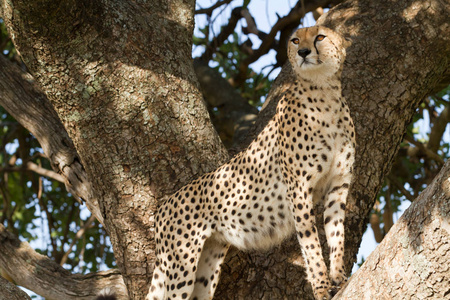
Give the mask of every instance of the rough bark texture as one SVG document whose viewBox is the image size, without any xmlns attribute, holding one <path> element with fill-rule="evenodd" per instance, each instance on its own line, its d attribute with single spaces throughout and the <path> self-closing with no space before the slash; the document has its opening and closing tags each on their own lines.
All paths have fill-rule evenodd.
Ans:
<svg viewBox="0 0 450 300">
<path fill-rule="evenodd" d="M 7 280 L 0 276 L 0 300 L 23 300 L 27 299 L 27 300 L 31 299 L 24 291 L 20 289 L 15 285 L 7 281 Z"/>
<path fill-rule="evenodd" d="M 82 1 L 11 1 L 1 1 L 4 19 L 16 45 L 28 67 L 50 100 L 75 147 L 93 190 L 86 198 L 97 199 L 113 244 L 116 258 L 132 299 L 142 299 L 147 290 L 153 268 L 153 213 L 160 200 L 193 178 L 216 167 L 226 159 L 227 155 L 211 125 L 198 90 L 190 56 L 194 1 L 153 1 L 149 3 L 117 1 L 100 2 Z M 442 79 L 449 78 L 449 30 L 447 21 L 448 3 L 436 0 L 418 1 L 407 0 L 378 2 L 352 0 L 334 9 L 321 21 L 351 36 L 353 44 L 349 49 L 343 76 L 344 92 L 351 108 L 357 131 L 358 153 L 352 197 L 348 205 L 346 259 L 348 270 L 353 264 L 366 222 L 376 194 L 397 150 L 398 145 L 419 102 L 428 94 L 441 86 Z M 304 276 L 297 243 L 291 240 L 268 254 L 248 254 L 230 251 L 216 299 L 311 299 L 312 295 Z M 274 87 L 268 105 L 260 116 L 254 132 L 260 130 L 271 115 L 281 92 L 292 80 L 287 66 Z M 55 135 L 64 136 L 58 131 Z"/>
<path fill-rule="evenodd" d="M 345 289 L 332 299 L 418 299 L 448 299 L 450 295 L 450 190 L 450 160 L 444 166 L 431 185 L 427 187 L 405 212 L 376 249 L 367 259 L 363 266 L 351 277 Z"/>
<path fill-rule="evenodd" d="M 127 292 L 121 274 L 116 270 L 85 275 L 73 274 L 45 256 L 36 252 L 30 247 L 28 243 L 19 241 L 12 233 L 6 231 L 4 226 L 0 224 L 0 264 L 3 270 L 17 283 L 48 299 L 87 300 L 93 300 L 100 291 L 107 287 L 113 287 L 117 295 L 120 299 L 126 298 Z M 0 292 L 0 299 L 4 295 Z"/>
<path fill-rule="evenodd" d="M 4 19 L 16 46 L 27 66 L 50 100 L 75 146 L 93 188 L 93 197 L 98 199 L 106 227 L 109 232 L 117 261 L 132 298 L 140 300 L 147 291 L 153 268 L 153 213 L 161 199 L 195 177 L 214 168 L 228 156 L 212 126 L 198 90 L 191 59 L 194 1 L 152 1 L 147 3 L 118 1 L 66 1 L 62 2 L 48 1 L 3 1 L 2 5 Z"/>
</svg>

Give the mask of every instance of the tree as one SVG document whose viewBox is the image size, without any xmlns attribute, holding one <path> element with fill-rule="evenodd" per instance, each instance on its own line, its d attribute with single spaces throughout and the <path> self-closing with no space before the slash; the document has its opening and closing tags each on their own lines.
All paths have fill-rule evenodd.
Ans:
<svg viewBox="0 0 450 300">
<path fill-rule="evenodd" d="M 147 291 L 153 268 L 153 213 L 160 202 L 173 192 L 200 174 L 212 170 L 228 159 L 228 154 L 212 125 L 202 98 L 190 57 L 193 22 L 194 1 L 161 1 L 149 3 L 70 1 L 62 3 L 50 1 L 1 1 L 1 13 L 18 51 L 37 83 L 33 84 L 23 80 L 21 72 L 2 58 L 4 82 L 1 104 L 37 138 L 53 168 L 64 180 L 69 191 L 86 204 L 97 219 L 108 230 L 119 269 L 131 298 L 141 300 Z M 343 75 L 344 93 L 349 103 L 356 126 L 358 147 L 354 181 L 347 211 L 346 260 L 347 268 L 353 264 L 367 219 L 383 181 L 392 164 L 408 125 L 421 101 L 428 95 L 439 91 L 449 78 L 448 58 L 449 54 L 448 27 L 445 22 L 449 3 L 436 0 L 417 2 L 407 0 L 387 2 L 381 7 L 374 2 L 352 0 L 335 7 L 318 22 L 350 36 L 352 41 Z M 311 293 L 303 275 L 300 253 L 296 242 L 289 241 L 267 254 L 231 252 L 228 256 L 217 295 L 218 299 L 260 299 L 295 298 L 308 299 Z M 99 289 L 111 282 L 68 274 L 39 256 L 40 270 L 48 270 L 57 277 L 36 276 L 36 271 L 29 272 L 27 278 L 47 281 L 30 283 L 39 293 L 50 298 L 71 299 L 91 299 Z M 265 106 L 248 135 L 248 139 L 239 144 L 242 149 L 259 131 L 273 114 L 277 100 L 292 80 L 289 66 L 285 66 L 272 88 Z M 290 14 L 264 38 L 264 42 L 255 53 L 268 52 L 278 30 L 285 39 L 306 11 L 329 5 L 331 1 L 313 1 L 302 7 L 300 0 Z M 2 250 L 13 249 L 6 257 L 14 257 L 24 246 L 2 230 Z M 249 64 L 257 55 L 245 58 L 231 82 L 238 87 L 246 77 Z M 20 265 L 27 266 L 26 259 L 14 264 L 0 258 L 0 265 L 13 275 Z M 120 276 L 113 272 L 114 286 L 120 287 Z M 16 276 L 15 281 L 23 285 L 24 276 Z M 23 253 L 29 258 L 32 254 L 27 247 Z M 196 63 L 197 72 L 204 64 Z M 46 289 L 50 281 L 54 288 Z M 118 292 L 124 298 L 124 289 Z M 65 280 L 56 281 L 58 276 Z"/>
</svg>

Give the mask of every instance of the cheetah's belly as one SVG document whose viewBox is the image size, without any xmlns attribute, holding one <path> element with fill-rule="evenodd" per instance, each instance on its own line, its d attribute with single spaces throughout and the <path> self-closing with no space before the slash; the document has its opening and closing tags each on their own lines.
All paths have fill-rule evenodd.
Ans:
<svg viewBox="0 0 450 300">
<path fill-rule="evenodd" d="M 221 216 L 221 222 L 214 237 L 230 244 L 242 250 L 266 250 L 280 243 L 294 232 L 294 224 L 292 215 L 286 197 L 287 186 L 280 181 L 261 188 L 262 193 L 250 195 L 250 199 L 235 202 L 236 206 L 232 204 L 226 211 L 226 214 Z"/>
</svg>

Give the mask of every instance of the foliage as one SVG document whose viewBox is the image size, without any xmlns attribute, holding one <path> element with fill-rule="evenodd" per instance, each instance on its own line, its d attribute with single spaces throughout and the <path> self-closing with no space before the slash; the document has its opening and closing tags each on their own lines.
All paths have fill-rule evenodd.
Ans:
<svg viewBox="0 0 450 300">
<path fill-rule="evenodd" d="M 416 114 L 407 129 L 404 141 L 400 144 L 400 148 L 391 171 L 385 180 L 382 190 L 379 192 L 377 202 L 372 212 L 379 218 L 372 218 L 371 225 L 375 232 L 379 230 L 380 236 L 375 235 L 376 242 L 379 242 L 389 230 L 393 223 L 394 215 L 402 212 L 434 178 L 438 173 L 444 162 L 450 156 L 449 147 L 450 140 L 448 133 L 449 129 L 448 122 L 439 117 L 444 113 L 444 109 L 449 109 L 450 86 L 446 88 L 434 95 L 429 96 L 420 106 Z M 447 127 L 447 133 L 441 134 L 436 134 L 439 126 Z M 436 139 L 436 142 L 430 139 Z M 442 122 L 445 124 L 438 124 Z"/>
<path fill-rule="evenodd" d="M 97 271 L 102 263 L 109 267 L 113 267 L 113 256 L 104 230 L 97 222 L 88 229 L 81 239 L 75 237 L 76 233 L 84 226 L 89 217 L 86 209 L 67 192 L 63 183 L 45 178 L 27 168 L 27 163 L 33 163 L 42 168 L 51 169 L 49 162 L 42 154 L 42 150 L 34 137 L 0 107 L 0 134 L 1 146 L 0 160 L 1 166 L 0 189 L 1 193 L 0 214 L 0 222 L 22 239 L 29 242 L 41 253 L 53 258 L 56 262 L 61 263 L 65 252 L 69 250 L 69 244 L 75 243 L 64 265 L 68 269 L 83 272 Z"/>
<path fill-rule="evenodd" d="M 17 51 L 16 51 L 12 42 L 7 32 L 6 28 L 2 19 L 0 19 L 0 49 L 2 50 L 3 54 L 7 56 L 9 59 L 13 59 L 17 54 Z"/>
</svg>

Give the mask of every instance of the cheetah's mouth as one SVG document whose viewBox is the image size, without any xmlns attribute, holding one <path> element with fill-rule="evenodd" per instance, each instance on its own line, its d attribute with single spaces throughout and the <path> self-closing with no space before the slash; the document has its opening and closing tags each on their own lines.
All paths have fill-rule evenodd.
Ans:
<svg viewBox="0 0 450 300">
<path fill-rule="evenodd" d="M 312 65 L 319 65 L 323 63 L 320 59 L 317 59 L 315 62 L 310 60 L 306 58 L 304 58 L 300 63 L 300 67 L 304 66 L 305 64 L 305 66 Z"/>
<path fill-rule="evenodd" d="M 309 60 L 305 59 L 304 58 L 300 65 L 301 68 L 304 64 L 305 65 L 312 64 Z"/>
</svg>

